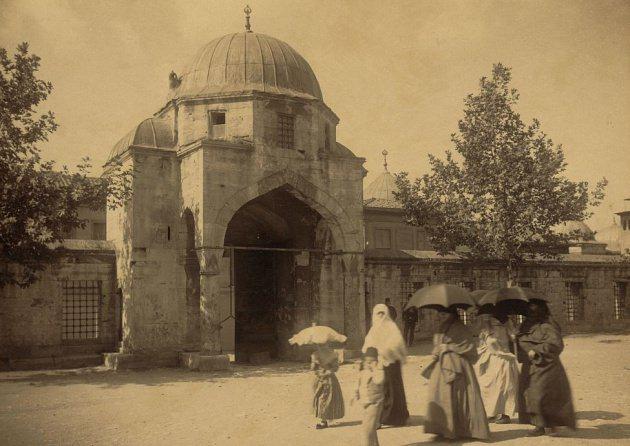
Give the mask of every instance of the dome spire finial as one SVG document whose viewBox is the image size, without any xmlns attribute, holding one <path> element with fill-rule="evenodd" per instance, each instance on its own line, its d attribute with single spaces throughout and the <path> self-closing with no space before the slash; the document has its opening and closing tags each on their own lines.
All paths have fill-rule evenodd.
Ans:
<svg viewBox="0 0 630 446">
<path fill-rule="evenodd" d="M 385 171 L 388 171 L 387 165 L 388 167 L 387 160 L 388 151 L 383 149 L 382 154 L 384 158 L 384 165 Z"/>
<path fill-rule="evenodd" d="M 250 15 L 252 11 L 248 4 L 247 6 L 244 8 L 244 10 L 246 21 L 245 27 L 247 32 L 252 32 L 251 30 L 250 19 Z"/>
</svg>

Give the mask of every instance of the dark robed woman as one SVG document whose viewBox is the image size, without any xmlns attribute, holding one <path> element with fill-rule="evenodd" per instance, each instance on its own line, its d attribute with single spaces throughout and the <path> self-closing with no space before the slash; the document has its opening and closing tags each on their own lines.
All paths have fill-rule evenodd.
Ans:
<svg viewBox="0 0 630 446">
<path fill-rule="evenodd" d="M 476 343 L 472 333 L 460 320 L 455 309 L 443 309 L 438 312 L 441 324 L 434 336 L 433 360 L 422 372 L 423 376 L 429 379 L 428 395 L 429 401 L 425 425 L 425 432 L 449 439 L 474 438 L 485 440 L 489 438 L 488 422 L 479 386 L 473 367 L 478 357 Z"/>
<path fill-rule="evenodd" d="M 373 308 L 372 326 L 366 337 L 363 348 L 364 354 L 370 346 L 376 348 L 383 364 L 385 377 L 384 386 L 384 395 L 383 408 L 381 416 L 381 424 L 386 425 L 400 426 L 405 425 L 409 417 L 402 377 L 402 366 L 406 359 L 407 349 L 400 330 L 390 317 L 388 307 L 383 304 L 378 304 Z"/>
<path fill-rule="evenodd" d="M 536 300 L 529 303 L 528 308 L 528 317 L 522 324 L 517 335 L 518 343 L 518 359 L 522 364 L 519 386 L 520 395 L 519 404 L 519 419 L 522 424 L 534 424 L 535 429 L 527 435 L 532 436 L 545 435 L 545 428 L 554 428 L 560 426 L 564 426 L 575 429 L 576 421 L 570 386 L 565 370 L 560 361 L 559 356 L 564 347 L 559 325 L 550 316 L 549 309 L 544 301 Z"/>
</svg>

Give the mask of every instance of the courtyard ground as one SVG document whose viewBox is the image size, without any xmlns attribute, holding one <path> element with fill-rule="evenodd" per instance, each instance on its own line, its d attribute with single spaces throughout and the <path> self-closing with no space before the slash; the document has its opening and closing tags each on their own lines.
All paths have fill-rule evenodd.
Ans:
<svg viewBox="0 0 630 446">
<path fill-rule="evenodd" d="M 0 373 L 0 445 L 327 445 L 356 445 L 360 426 L 360 409 L 348 405 L 356 381 L 355 365 L 343 365 L 338 374 L 347 404 L 347 416 L 334 427 L 319 431 L 314 429 L 315 422 L 310 415 L 310 386 L 312 378 L 305 364 L 278 363 L 260 367 L 236 366 L 230 373 L 205 373 L 171 369 L 128 372 L 111 372 L 100 368 L 59 371 L 17 372 Z M 565 351 L 562 357 L 571 381 L 580 429 L 563 437 L 542 437 L 534 439 L 523 437 L 530 427 L 523 425 L 491 425 L 493 443 L 509 445 L 543 444 L 564 445 L 587 444 L 630 444 L 630 335 L 585 335 L 567 337 Z M 420 445 L 431 442 L 432 436 L 424 433 L 422 423 L 426 407 L 426 382 L 419 374 L 421 366 L 428 361 L 426 343 L 412 348 L 412 355 L 404 368 L 404 377 L 411 418 L 409 425 L 401 428 L 385 428 L 378 433 L 382 445 Z"/>
</svg>

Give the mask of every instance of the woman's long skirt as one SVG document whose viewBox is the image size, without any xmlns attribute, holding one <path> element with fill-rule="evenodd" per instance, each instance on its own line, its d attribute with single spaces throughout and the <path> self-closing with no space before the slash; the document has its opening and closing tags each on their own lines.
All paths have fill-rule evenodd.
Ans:
<svg viewBox="0 0 630 446">
<path fill-rule="evenodd" d="M 503 414 L 515 418 L 517 409 L 518 379 L 518 369 L 516 358 L 497 356 L 499 355 L 489 355 L 480 357 L 476 369 L 480 388 L 487 416 L 494 417 Z"/>
<path fill-rule="evenodd" d="M 447 382 L 439 364 L 434 367 L 429 380 L 428 391 L 429 403 L 425 423 L 425 432 L 440 435 L 450 439 L 467 438 L 475 438 L 485 440 L 489 439 L 490 434 L 486 415 L 478 383 L 472 367 L 468 362 L 458 356 L 455 360 L 460 361 L 462 373 L 458 374 L 453 381 Z"/>
<path fill-rule="evenodd" d="M 385 367 L 384 368 L 385 379 L 384 384 L 384 396 L 383 409 L 381 415 L 381 424 L 399 426 L 405 425 L 409 417 L 409 413 L 407 408 L 405 391 L 402 376 L 401 363 L 398 361 Z"/>
<path fill-rule="evenodd" d="M 325 420 L 333 420 L 343 418 L 345 414 L 345 410 L 342 392 L 339 382 L 336 376 L 333 374 L 329 376 L 321 378 L 316 377 L 313 386 L 314 391 L 313 404 L 314 417 Z"/>
<path fill-rule="evenodd" d="M 538 427 L 551 427 L 564 426 L 576 429 L 576 420 L 569 381 L 563 366 L 559 360 L 541 367 L 526 363 L 522 365 L 520 381 L 519 416 L 519 421 L 524 424 L 532 424 Z"/>
</svg>

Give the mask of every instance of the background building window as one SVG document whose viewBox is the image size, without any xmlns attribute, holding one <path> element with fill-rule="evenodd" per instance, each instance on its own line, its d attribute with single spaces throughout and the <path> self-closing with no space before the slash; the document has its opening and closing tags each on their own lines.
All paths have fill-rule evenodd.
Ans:
<svg viewBox="0 0 630 446">
<path fill-rule="evenodd" d="M 392 233 L 390 229 L 375 229 L 375 248 L 380 249 L 392 249 Z"/>
<path fill-rule="evenodd" d="M 78 281 L 62 281 L 63 302 L 62 317 L 62 340 L 75 340 L 98 339 L 99 335 L 101 292 L 101 281 L 80 280 Z"/>
<path fill-rule="evenodd" d="M 326 123 L 325 126 L 324 147 L 326 152 L 330 151 L 331 144 L 330 141 L 330 124 Z"/>
<path fill-rule="evenodd" d="M 565 282 L 565 310 L 568 322 L 573 322 L 582 321 L 584 318 L 584 307 L 583 284 L 582 282 Z"/>
<path fill-rule="evenodd" d="M 211 111 L 209 119 L 210 123 L 210 139 L 225 139 L 226 133 L 226 113 L 222 111 Z"/>
<path fill-rule="evenodd" d="M 396 236 L 397 240 L 396 247 L 397 249 L 406 250 L 410 250 L 414 249 L 413 242 L 413 234 L 411 230 L 403 229 L 396 229 Z"/>
<path fill-rule="evenodd" d="M 614 282 L 614 318 L 617 320 L 621 320 L 625 318 L 625 311 L 627 299 L 627 290 L 628 286 L 627 282 Z"/>
<path fill-rule="evenodd" d="M 294 117 L 290 115 L 282 114 L 278 114 L 278 144 L 281 148 L 288 149 L 294 149 Z"/>
</svg>

